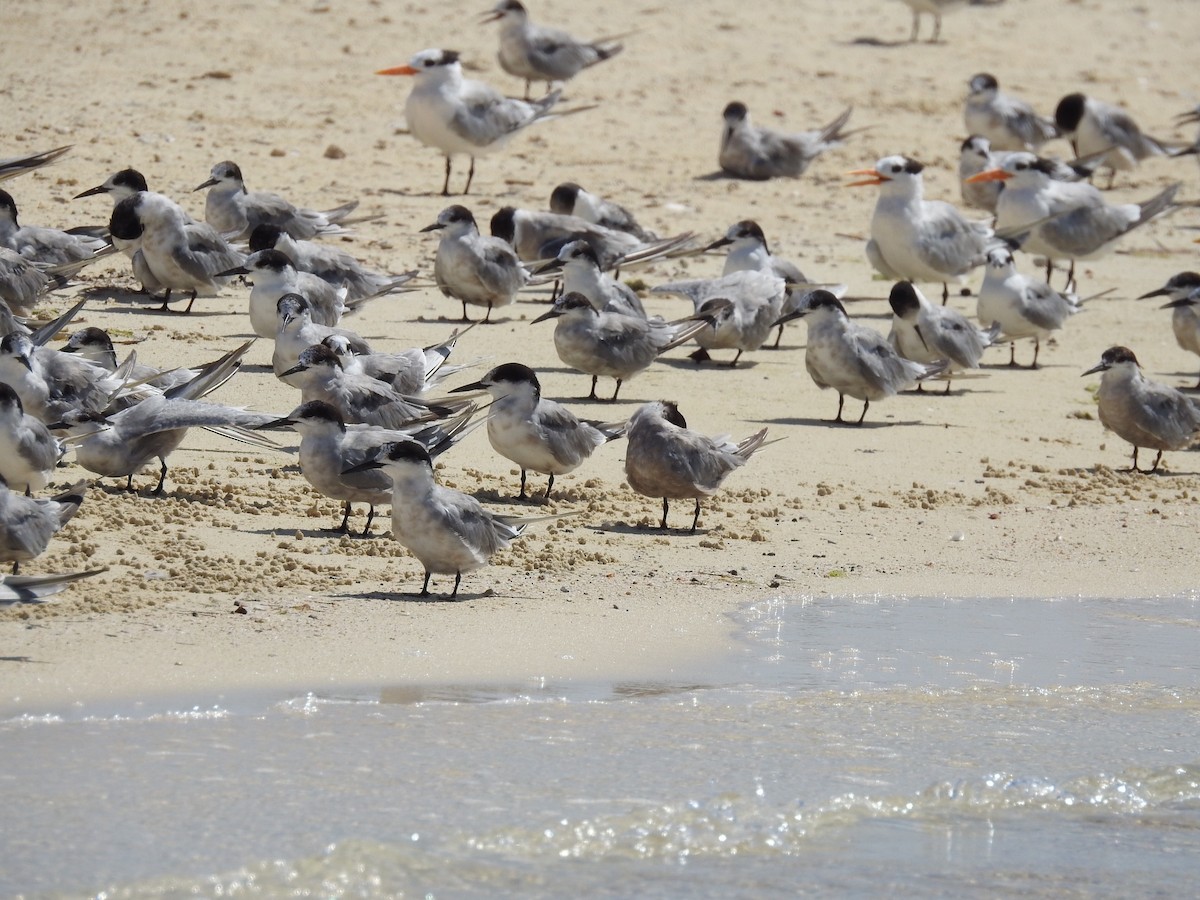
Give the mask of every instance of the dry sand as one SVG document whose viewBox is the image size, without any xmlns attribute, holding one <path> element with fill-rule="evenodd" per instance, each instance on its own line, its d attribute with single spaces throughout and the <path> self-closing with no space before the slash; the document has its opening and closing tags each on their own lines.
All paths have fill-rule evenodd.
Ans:
<svg viewBox="0 0 1200 900">
<path fill-rule="evenodd" d="M 590 417 L 619 419 L 646 399 L 675 398 L 695 429 L 741 436 L 765 425 L 785 440 L 760 453 L 706 506 L 697 535 L 656 530 L 659 505 L 624 486 L 622 444 L 610 444 L 560 486 L 551 510 L 586 510 L 556 526 L 538 526 L 489 568 L 465 577 L 460 602 L 417 602 L 421 567 L 388 537 L 385 515 L 368 538 L 331 536 L 338 504 L 314 496 L 288 453 L 253 450 L 197 432 L 172 458 L 166 498 L 149 497 L 150 471 L 133 497 L 105 481 L 29 573 L 107 565 L 109 572 L 43 606 L 0 609 L 1 708 L 32 711 L 167 691 L 207 697 L 241 688 L 314 687 L 350 682 L 646 675 L 693 664 L 728 644 L 731 610 L 763 595 L 1144 596 L 1194 590 L 1200 456 L 1171 452 L 1159 477 L 1125 474 L 1130 448 L 1100 427 L 1086 370 L 1113 343 L 1133 346 L 1152 378 L 1194 384 L 1198 361 L 1174 345 L 1167 312 L 1133 298 L 1197 263 L 1191 209 L 1134 234 L 1117 254 L 1084 267 L 1082 292 L 1114 288 L 1043 349 L 1040 371 L 1006 369 L 1007 349 L 991 350 L 986 375 L 945 396 L 911 394 L 873 405 L 863 428 L 829 426 L 837 396 L 817 390 L 803 369 L 804 326 L 789 327 L 781 351 L 752 353 L 738 369 L 693 366 L 680 350 L 625 386 L 618 405 L 573 404 Z M 958 200 L 954 173 L 966 80 L 982 69 L 1047 112 L 1064 92 L 1080 89 L 1132 109 L 1147 129 L 1168 139 L 1191 140 L 1171 119 L 1197 102 L 1193 47 L 1200 16 L 1195 0 L 1148 0 L 1140 4 L 1014 0 L 947 16 L 941 45 L 908 45 L 909 11 L 896 0 L 768 2 L 750 19 L 721 2 L 583 4 L 538 0 L 533 15 L 590 35 L 632 31 L 625 54 L 568 85 L 569 103 L 599 106 L 567 120 L 544 123 L 480 165 L 468 204 L 482 222 L 501 204 L 543 208 L 553 185 L 571 179 L 628 205 L 661 234 L 692 230 L 711 240 L 738 218 L 757 218 L 777 253 L 797 261 L 812 278 L 848 283 L 853 294 L 886 297 L 862 255 L 875 192 L 843 189 L 843 172 L 899 151 L 926 161 L 926 195 Z M 430 270 L 436 238 L 417 233 L 441 208 L 442 158 L 400 131 L 407 82 L 371 75 L 427 46 L 452 46 L 509 93 L 522 89 L 495 64 L 496 33 L 474 22 L 487 3 L 100 2 L 81 5 L 9 0 L 4 12 L 6 127 L 0 155 L 75 145 L 59 165 L 8 183 L 26 222 L 64 226 L 107 220 L 104 199 L 68 200 L 127 164 L 200 216 L 204 196 L 188 193 L 219 159 L 239 161 L 249 184 L 322 208 L 356 197 L 377 219 L 343 245 L 378 268 Z M 91 302 L 81 319 L 134 342 L 141 360 L 166 366 L 215 358 L 247 335 L 246 288 L 234 285 L 187 317 L 153 312 L 131 300 L 126 264 L 97 264 L 82 277 Z M 755 184 L 712 179 L 722 106 L 736 97 L 762 122 L 799 131 L 854 105 L 853 126 L 870 126 L 798 179 Z M 586 394 L 587 379 L 562 367 L 535 302 L 521 303 L 463 337 L 456 358 L 486 366 L 518 358 L 539 370 L 547 395 L 567 400 Z M 451 332 L 459 309 L 432 289 L 378 303 L 351 325 L 385 349 L 432 343 Z M 479 431 L 442 460 L 440 479 L 511 511 L 518 479 Z M 286 413 L 296 396 L 264 370 L 271 348 L 260 341 L 245 371 L 215 398 Z M 1141 199 L 1180 179 L 1183 199 L 1196 197 L 1196 162 L 1158 159 L 1119 179 L 1114 196 Z M 635 275 L 647 284 L 720 272 L 717 257 L 658 265 Z M 886 331 L 885 301 L 855 303 L 850 312 Z M 653 297 L 648 307 L 669 317 L 686 312 L 683 301 Z M 671 522 L 688 524 L 691 504 L 679 502 Z"/>
</svg>

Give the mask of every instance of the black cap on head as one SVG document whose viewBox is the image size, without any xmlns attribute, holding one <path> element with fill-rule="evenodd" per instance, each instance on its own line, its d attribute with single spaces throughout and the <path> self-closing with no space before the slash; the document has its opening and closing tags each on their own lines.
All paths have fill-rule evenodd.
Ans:
<svg viewBox="0 0 1200 900">
<path fill-rule="evenodd" d="M 288 417 L 293 420 L 311 419 L 334 422 L 344 431 L 345 427 L 343 418 L 338 410 L 327 402 L 316 400 L 303 403 Z"/>
<path fill-rule="evenodd" d="M 226 160 L 218 163 L 214 168 L 214 177 L 223 178 L 233 178 L 240 182 L 244 180 L 239 166 L 234 162 L 230 160 Z"/>
<path fill-rule="evenodd" d="M 432 459 L 425 447 L 414 441 L 405 440 L 392 443 L 385 446 L 382 458 L 391 461 L 405 461 L 422 464 L 432 470 Z"/>
<path fill-rule="evenodd" d="M 271 269 L 277 271 L 282 271 L 287 268 L 295 268 L 295 264 L 287 254 L 272 248 L 255 252 L 255 268 L 262 269 Z"/>
<path fill-rule="evenodd" d="M 845 308 L 834 294 L 824 289 L 818 289 L 810 292 L 806 305 L 806 309 L 810 310 L 821 309 L 829 309 L 838 310 L 845 315 Z"/>
<path fill-rule="evenodd" d="M 1200 288 L 1200 273 L 1189 271 L 1185 271 L 1171 277 L 1167 282 L 1166 287 L 1173 290 L 1187 288 L 1193 289 Z"/>
<path fill-rule="evenodd" d="M 299 365 L 309 367 L 320 365 L 328 365 L 341 369 L 342 365 L 341 359 L 328 347 L 322 344 L 315 344 L 304 349 L 300 354 L 298 360 Z"/>
<path fill-rule="evenodd" d="M 1081 93 L 1073 93 L 1062 98 L 1057 105 L 1054 116 L 1055 122 L 1059 129 L 1066 133 L 1072 133 L 1077 129 L 1084 114 L 1086 103 L 1086 97 Z"/>
<path fill-rule="evenodd" d="M 249 249 L 252 254 L 261 250 L 274 249 L 279 239 L 284 232 L 280 227 L 266 223 L 259 223 L 252 231 L 249 238 Z"/>
<path fill-rule="evenodd" d="M 19 396 L 13 388 L 7 382 L 0 382 L 0 406 L 6 407 L 15 406 L 19 414 L 23 414 L 23 405 Z"/>
<path fill-rule="evenodd" d="M 663 416 L 665 420 L 680 428 L 686 428 L 687 424 L 685 418 L 679 410 L 677 402 L 664 400 L 660 401 L 663 407 Z"/>
<path fill-rule="evenodd" d="M 490 230 L 492 235 L 513 244 L 515 237 L 515 208 L 511 206 L 506 206 L 499 209 L 492 217 L 490 221 Z"/>
<path fill-rule="evenodd" d="M 0 208 L 8 210 L 14 223 L 16 223 L 17 209 L 14 199 L 7 191 L 0 189 Z"/>
<path fill-rule="evenodd" d="M 920 304 L 915 288 L 910 282 L 902 281 L 893 285 L 889 297 L 889 303 L 895 315 L 905 318 L 919 310 Z"/>
<path fill-rule="evenodd" d="M 72 333 L 63 347 L 62 352 L 76 352 L 84 347 L 97 346 L 110 351 L 114 349 L 110 335 L 104 329 L 94 326 L 89 326 Z"/>
<path fill-rule="evenodd" d="M 748 108 L 744 103 L 737 101 L 733 101 L 726 106 L 723 112 L 723 118 L 728 121 L 734 121 L 739 122 L 745 119 L 748 114 Z"/>
<path fill-rule="evenodd" d="M 147 183 L 143 175 L 135 169 L 131 168 L 126 168 L 121 170 L 113 175 L 111 181 L 113 185 L 118 186 L 125 187 L 133 191 L 148 191 Z"/>
<path fill-rule="evenodd" d="M 566 182 L 557 186 L 552 192 L 549 205 L 552 212 L 562 215 L 568 215 L 572 214 L 577 196 L 582 189 L 578 184 L 571 182 Z"/>
<path fill-rule="evenodd" d="M 595 309 L 587 298 L 581 293 L 573 291 L 559 297 L 555 304 L 556 308 L 561 311 L 585 308 L 591 310 Z"/>
<path fill-rule="evenodd" d="M 521 363 L 509 362 L 496 367 L 485 377 L 485 381 L 492 382 L 531 383 L 540 397 L 540 383 L 534 371 L 529 367 Z"/>
<path fill-rule="evenodd" d="M 998 88 L 998 83 L 995 77 L 988 73 L 979 73 L 972 77 L 969 82 L 969 87 L 972 92 L 981 92 L 987 90 L 994 90 Z"/>
</svg>

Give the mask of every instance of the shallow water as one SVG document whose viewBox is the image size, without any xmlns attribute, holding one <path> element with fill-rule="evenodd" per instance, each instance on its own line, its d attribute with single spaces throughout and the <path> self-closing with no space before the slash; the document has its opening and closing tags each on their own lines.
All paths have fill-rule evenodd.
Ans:
<svg viewBox="0 0 1200 900">
<path fill-rule="evenodd" d="M 1126 601 L 866 599 L 763 600 L 745 612 L 746 641 L 737 656 L 691 678 L 665 683 L 461 685 L 362 688 L 331 696 L 224 698 L 219 706 L 181 710 L 136 708 L 89 718 L 30 715 L 0 723 L 0 798 L 4 806 L 0 895 L 190 896 L 522 897 L 744 897 L 801 893 L 844 896 L 1193 896 L 1200 870 L 1200 598 L 1191 597 Z"/>
</svg>

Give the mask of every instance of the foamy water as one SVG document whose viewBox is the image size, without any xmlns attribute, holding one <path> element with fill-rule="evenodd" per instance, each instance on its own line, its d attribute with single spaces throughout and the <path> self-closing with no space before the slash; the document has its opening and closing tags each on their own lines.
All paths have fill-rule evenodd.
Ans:
<svg viewBox="0 0 1200 900">
<path fill-rule="evenodd" d="M 374 686 L 328 696 L 224 698 L 213 706 L 130 710 L 83 717 L 37 712 L 0 724 L 0 782 L 4 806 L 0 895 L 491 897 L 714 897 L 818 894 L 844 896 L 1121 896 L 1195 894 L 1200 864 L 1200 600 L 1190 597 L 1125 601 L 766 600 L 745 612 L 746 643 L 738 655 L 690 678 L 661 683 Z"/>
</svg>

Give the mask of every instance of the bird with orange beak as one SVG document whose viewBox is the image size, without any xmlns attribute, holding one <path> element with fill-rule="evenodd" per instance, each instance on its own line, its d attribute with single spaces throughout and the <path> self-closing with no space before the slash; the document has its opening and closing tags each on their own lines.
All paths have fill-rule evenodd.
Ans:
<svg viewBox="0 0 1200 900">
<path fill-rule="evenodd" d="M 405 103 L 405 115 L 410 132 L 423 144 L 440 150 L 445 158 L 445 178 L 441 194 L 448 196 L 453 155 L 469 155 L 470 167 L 463 195 L 469 192 L 475 169 L 475 158 L 500 148 L 516 133 L 547 115 L 561 96 L 556 90 L 540 100 L 530 102 L 506 97 L 487 84 L 463 78 L 458 52 L 441 49 L 427 49 L 416 54 L 407 65 L 379 70 L 376 75 L 414 75 L 416 82 Z"/>
<path fill-rule="evenodd" d="M 922 164 L 906 156 L 895 155 L 881 158 L 873 168 L 855 170 L 846 174 L 865 177 L 846 186 L 879 186 L 880 190 L 871 223 L 871 237 L 866 246 L 867 257 L 875 269 L 891 280 L 943 283 L 943 305 L 948 297 L 949 281 L 963 282 L 967 273 L 984 262 L 994 232 L 984 223 L 968 221 L 959 210 L 947 202 L 923 199 Z"/>
</svg>

